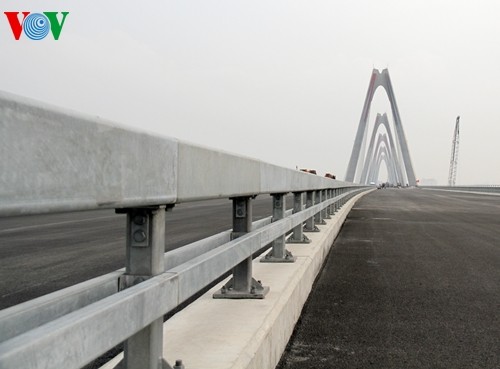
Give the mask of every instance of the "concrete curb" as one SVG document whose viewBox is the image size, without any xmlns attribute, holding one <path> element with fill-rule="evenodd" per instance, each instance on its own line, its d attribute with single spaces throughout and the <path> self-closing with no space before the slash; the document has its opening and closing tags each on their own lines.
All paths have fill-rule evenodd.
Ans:
<svg viewBox="0 0 500 369">
<path fill-rule="evenodd" d="M 220 283 L 186 308 L 169 319 L 164 325 L 164 356 L 172 366 L 176 359 L 182 359 L 186 369 L 261 369 L 274 368 L 279 361 L 289 340 L 316 278 L 331 247 L 342 225 L 351 209 L 358 199 L 369 192 L 365 192 L 356 196 L 345 204 L 340 211 L 323 225 L 318 226 L 322 232 L 306 234 L 313 241 L 309 244 L 288 244 L 287 248 L 297 257 L 296 263 L 260 263 L 258 259 L 254 260 L 253 269 L 254 278 L 262 281 L 264 286 L 270 286 L 270 291 L 264 300 L 220 300 L 212 298 L 213 293 L 219 289 L 226 281 Z M 112 369 L 123 355 L 121 354 L 100 369 Z"/>
</svg>

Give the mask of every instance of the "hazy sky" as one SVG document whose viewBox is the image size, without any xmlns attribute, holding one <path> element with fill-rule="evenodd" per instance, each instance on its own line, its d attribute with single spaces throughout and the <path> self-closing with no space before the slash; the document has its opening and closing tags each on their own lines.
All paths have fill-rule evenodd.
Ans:
<svg viewBox="0 0 500 369">
<path fill-rule="evenodd" d="M 402 1 L 252 0 L 147 1 L 115 0 L 55 0 L 5 1 L 1 3 L 1 11 L 69 11 L 60 39 L 55 42 L 50 35 L 42 41 L 14 40 L 5 15 L 0 14 L 0 89 L 112 120 L 119 123 L 248 156 L 292 168 L 296 166 L 332 172 L 344 179 L 372 68 L 389 69 L 417 178 L 435 178 L 441 185 L 447 182 L 452 139 L 456 116 L 461 114 L 461 133 L 457 184 L 500 184 L 500 21 L 500 0 L 467 1 L 447 0 Z M 378 89 L 372 107 L 371 124 L 378 112 L 390 114 L 390 106 L 383 89 Z"/>
</svg>

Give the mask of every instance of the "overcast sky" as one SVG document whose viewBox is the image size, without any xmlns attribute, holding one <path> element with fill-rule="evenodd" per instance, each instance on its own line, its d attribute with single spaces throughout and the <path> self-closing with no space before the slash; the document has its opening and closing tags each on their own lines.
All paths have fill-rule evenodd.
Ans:
<svg viewBox="0 0 500 369">
<path fill-rule="evenodd" d="M 58 42 L 50 36 L 41 41 L 14 40 L 5 15 L 0 20 L 0 89 L 112 120 L 118 123 L 237 153 L 292 168 L 297 166 L 335 173 L 340 180 L 344 178 L 372 69 L 388 67 L 417 179 L 434 178 L 441 184 L 447 183 L 452 139 L 456 116 L 461 115 L 461 133 L 457 184 L 500 184 L 500 120 L 498 107 L 500 98 L 500 0 L 459 1 L 455 0 L 394 1 L 260 0 L 139 1 L 125 0 L 32 0 L 28 1 L 2 1 L 1 11 L 70 11 Z M 378 89 L 371 111 L 372 125 L 377 113 L 387 112 L 391 121 L 390 106 L 383 89 Z"/>
</svg>

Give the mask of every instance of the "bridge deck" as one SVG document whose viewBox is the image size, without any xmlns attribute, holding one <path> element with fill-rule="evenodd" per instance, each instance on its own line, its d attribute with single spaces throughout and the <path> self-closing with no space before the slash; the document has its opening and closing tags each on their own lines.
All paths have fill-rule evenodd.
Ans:
<svg viewBox="0 0 500 369">
<path fill-rule="evenodd" d="M 305 368 L 500 368 L 500 325 L 499 318 L 500 294 L 500 197 L 470 194 L 432 191 L 387 189 L 377 191 L 361 199 L 353 209 L 335 243 L 322 272 L 311 294 L 285 354 L 278 367 L 282 369 Z"/>
</svg>

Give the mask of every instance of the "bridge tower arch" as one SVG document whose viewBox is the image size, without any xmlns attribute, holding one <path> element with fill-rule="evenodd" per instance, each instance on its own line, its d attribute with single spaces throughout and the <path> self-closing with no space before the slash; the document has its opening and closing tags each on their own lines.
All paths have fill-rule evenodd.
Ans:
<svg viewBox="0 0 500 369">
<path fill-rule="evenodd" d="M 402 174 L 410 185 L 416 185 L 416 179 L 410 156 L 408 147 L 394 93 L 388 70 L 384 68 L 381 73 L 378 69 L 373 69 L 359 124 L 347 170 L 345 180 L 349 182 L 360 181 L 363 169 L 366 163 L 364 155 L 364 149 L 367 137 L 367 125 L 372 101 L 375 93 L 378 87 L 383 87 L 389 100 L 394 121 L 394 127 L 397 150 L 395 154 L 397 159 L 397 154 L 400 153 L 402 161 L 399 166 L 403 172 Z"/>
</svg>

